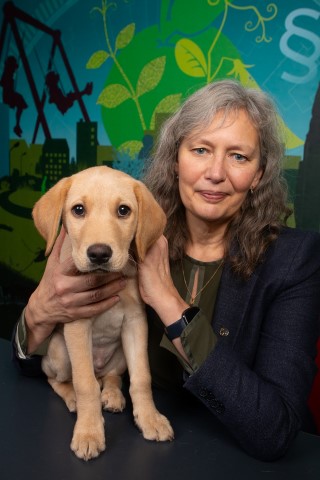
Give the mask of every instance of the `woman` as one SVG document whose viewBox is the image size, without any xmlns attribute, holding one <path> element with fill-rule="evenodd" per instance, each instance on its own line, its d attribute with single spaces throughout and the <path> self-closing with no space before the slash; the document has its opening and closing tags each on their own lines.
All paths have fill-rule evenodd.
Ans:
<svg viewBox="0 0 320 480">
<path fill-rule="evenodd" d="M 244 88 L 235 81 L 221 81 L 206 86 L 189 97 L 177 113 L 167 121 L 162 130 L 157 149 L 146 174 L 145 181 L 167 214 L 168 222 L 165 234 L 150 250 L 145 260 L 139 267 L 140 288 L 143 299 L 148 305 L 150 362 L 154 383 L 169 389 L 183 388 L 202 401 L 229 430 L 248 453 L 259 458 L 270 460 L 283 455 L 298 431 L 308 425 L 307 401 L 316 369 L 314 362 L 320 306 L 320 236 L 315 233 L 304 233 L 284 227 L 289 212 L 286 206 L 286 193 L 280 167 L 284 152 L 276 112 L 270 99 L 261 92 Z M 78 315 L 88 316 L 112 305 L 123 281 L 117 278 L 98 279 L 88 276 L 87 281 L 75 275 L 71 265 L 56 265 L 61 237 L 49 259 L 45 275 L 26 307 L 25 322 L 19 321 L 16 338 L 21 358 L 24 354 L 18 342 L 31 354 L 49 335 L 59 318 L 70 321 Z"/>
</svg>

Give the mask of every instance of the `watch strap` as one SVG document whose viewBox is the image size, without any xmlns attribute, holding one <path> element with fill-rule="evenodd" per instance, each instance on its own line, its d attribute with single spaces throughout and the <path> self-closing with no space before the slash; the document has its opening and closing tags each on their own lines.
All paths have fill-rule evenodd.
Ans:
<svg viewBox="0 0 320 480">
<path fill-rule="evenodd" d="M 182 314 L 181 318 L 177 320 L 177 321 L 170 325 L 165 327 L 165 332 L 167 336 L 171 341 L 175 339 L 176 338 L 180 337 L 183 331 L 186 327 L 193 319 L 199 311 L 200 310 L 197 306 L 194 306 L 187 308 Z"/>
</svg>

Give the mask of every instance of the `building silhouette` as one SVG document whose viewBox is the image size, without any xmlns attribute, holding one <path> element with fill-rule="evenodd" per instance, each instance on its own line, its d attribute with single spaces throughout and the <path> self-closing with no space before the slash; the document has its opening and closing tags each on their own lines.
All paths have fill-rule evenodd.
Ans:
<svg viewBox="0 0 320 480">
<path fill-rule="evenodd" d="M 97 135 L 97 122 L 87 122 L 80 120 L 77 124 L 76 151 L 76 160 L 78 172 L 79 171 L 89 167 L 97 165 L 97 148 L 98 144 Z"/>
<path fill-rule="evenodd" d="M 66 139 L 46 139 L 43 145 L 42 154 L 38 166 L 40 175 L 46 178 L 46 184 L 47 188 L 53 185 L 62 178 L 70 175 L 69 151 L 69 147 Z"/>
</svg>

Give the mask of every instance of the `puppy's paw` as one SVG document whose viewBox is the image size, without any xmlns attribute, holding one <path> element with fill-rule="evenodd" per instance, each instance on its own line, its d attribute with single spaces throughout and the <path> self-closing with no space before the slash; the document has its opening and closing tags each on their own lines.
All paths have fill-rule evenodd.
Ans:
<svg viewBox="0 0 320 480">
<path fill-rule="evenodd" d="M 77 457 L 86 461 L 96 457 L 103 451 L 105 450 L 105 443 L 104 422 L 102 421 L 94 427 L 92 425 L 87 428 L 84 426 L 80 426 L 77 422 L 75 427 L 71 444 L 71 448 Z"/>
<path fill-rule="evenodd" d="M 103 409 L 114 413 L 118 412 L 122 412 L 125 407 L 126 403 L 125 399 L 120 389 L 109 389 L 107 390 L 103 390 L 101 394 L 101 401 Z"/>
<path fill-rule="evenodd" d="M 141 431 L 145 439 L 149 440 L 158 441 L 170 441 L 174 439 L 174 434 L 173 430 L 169 421 L 165 416 L 161 414 L 156 410 L 156 411 L 149 414 L 145 414 L 145 413 L 135 416 L 135 422 Z"/>
</svg>

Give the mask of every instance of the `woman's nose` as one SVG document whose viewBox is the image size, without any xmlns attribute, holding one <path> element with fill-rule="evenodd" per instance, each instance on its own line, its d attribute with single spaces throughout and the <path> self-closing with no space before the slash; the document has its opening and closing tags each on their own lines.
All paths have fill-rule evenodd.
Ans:
<svg viewBox="0 0 320 480">
<path fill-rule="evenodd" d="M 221 182 L 225 180 L 226 178 L 226 169 L 225 160 L 224 156 L 220 155 L 214 155 L 210 160 L 208 163 L 205 174 L 205 177 L 217 183 L 217 182 Z"/>
</svg>

